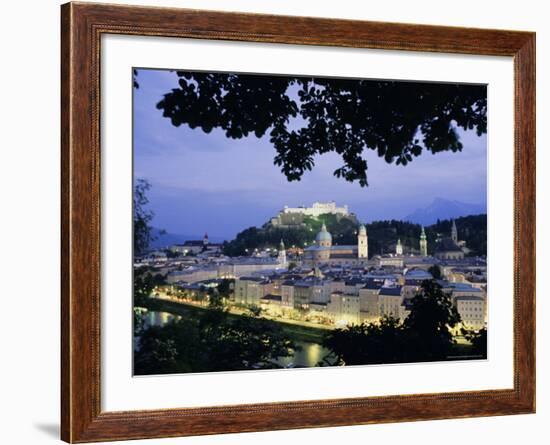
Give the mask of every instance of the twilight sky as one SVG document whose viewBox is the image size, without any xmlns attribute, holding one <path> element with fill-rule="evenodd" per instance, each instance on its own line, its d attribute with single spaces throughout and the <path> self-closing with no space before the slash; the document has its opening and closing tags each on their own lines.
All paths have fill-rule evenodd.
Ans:
<svg viewBox="0 0 550 445">
<path fill-rule="evenodd" d="M 155 108 L 163 95 L 177 86 L 177 76 L 173 72 L 158 70 L 138 70 L 139 89 L 134 90 L 134 177 L 147 179 L 152 185 L 149 195 L 149 207 L 155 214 L 153 225 L 174 234 L 201 236 L 206 231 L 212 239 L 231 239 L 240 231 L 251 226 L 260 226 L 284 206 L 310 205 L 315 201 L 335 201 L 339 205 L 347 204 L 362 222 L 384 219 L 401 219 L 419 208 L 427 207 L 436 197 L 474 204 L 486 204 L 486 135 L 479 137 L 472 131 L 460 133 L 464 148 L 459 153 L 445 152 L 434 155 L 426 152 L 405 167 L 388 164 L 373 151 L 367 149 L 363 154 L 368 162 L 368 188 L 333 177 L 333 171 L 342 165 L 340 157 L 332 152 L 318 157 L 312 172 L 306 172 L 300 182 L 289 182 L 273 163 L 275 152 L 267 135 L 258 140 L 255 136 L 236 140 L 228 139 L 221 130 L 214 130 L 209 134 L 185 126 L 175 127 Z"/>
</svg>

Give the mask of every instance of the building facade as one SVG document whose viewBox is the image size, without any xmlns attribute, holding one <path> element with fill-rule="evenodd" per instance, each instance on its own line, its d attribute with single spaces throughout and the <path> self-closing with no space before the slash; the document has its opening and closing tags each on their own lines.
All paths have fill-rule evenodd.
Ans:
<svg viewBox="0 0 550 445">
<path fill-rule="evenodd" d="M 291 213 L 295 213 L 304 215 L 308 216 L 317 217 L 324 214 L 338 214 L 344 216 L 348 216 L 349 214 L 348 206 L 346 205 L 338 207 L 334 201 L 329 202 L 316 202 L 310 207 L 306 207 L 302 206 L 298 207 L 291 207 L 285 206 L 282 212 L 286 214 Z"/>
<path fill-rule="evenodd" d="M 314 244 L 304 249 L 303 260 L 303 264 L 308 267 L 315 267 L 321 265 L 363 266 L 367 264 L 368 258 L 368 237 L 365 225 L 360 226 L 358 232 L 356 245 L 333 245 L 332 235 L 328 232 L 325 224 L 323 223 L 321 230 L 317 233 Z"/>
</svg>

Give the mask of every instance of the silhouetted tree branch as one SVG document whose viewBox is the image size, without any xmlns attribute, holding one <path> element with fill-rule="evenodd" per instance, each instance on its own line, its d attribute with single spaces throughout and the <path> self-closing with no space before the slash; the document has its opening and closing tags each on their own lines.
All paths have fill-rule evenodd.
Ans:
<svg viewBox="0 0 550 445">
<path fill-rule="evenodd" d="M 413 298 L 410 313 L 402 323 L 397 319 L 389 316 L 382 317 L 379 323 L 373 323 L 348 326 L 343 329 L 336 329 L 328 333 L 322 344 L 332 352 L 328 356 L 336 357 L 336 364 L 347 365 L 417 362 L 443 360 L 448 359 L 455 344 L 451 331 L 460 321 L 460 317 L 450 298 L 434 280 L 427 280 L 422 283 L 421 291 Z M 483 339 L 478 342 L 482 344 Z"/>
<path fill-rule="evenodd" d="M 344 79 L 333 79 L 318 77 L 297 77 L 176 71 L 179 87 L 168 92 L 157 106 L 175 127 L 186 125 L 192 128 L 199 128 L 208 133 L 217 128 L 223 130 L 228 138 L 239 139 L 254 134 L 259 139 L 267 134 L 276 151 L 274 162 L 290 181 L 300 180 L 304 173 L 313 169 L 315 155 L 336 151 L 342 158 L 344 164 L 334 171 L 334 175 L 351 182 L 358 181 L 361 186 L 367 186 L 367 161 L 364 155 L 368 148 L 389 163 L 405 165 L 424 152 L 460 151 L 463 147 L 456 129 L 475 130 L 479 136 L 487 131 L 486 113 L 487 109 L 486 86 L 448 83 L 422 83 Z"/>
</svg>

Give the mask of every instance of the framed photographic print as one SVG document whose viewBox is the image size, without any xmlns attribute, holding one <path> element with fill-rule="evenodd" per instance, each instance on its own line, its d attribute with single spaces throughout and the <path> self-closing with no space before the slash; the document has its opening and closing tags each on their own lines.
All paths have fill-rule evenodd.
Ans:
<svg viewBox="0 0 550 445">
<path fill-rule="evenodd" d="M 144 7 L 71 3 L 62 6 L 62 437 L 68 443 L 528 413 L 535 411 L 535 37 L 534 33 Z"/>
</svg>

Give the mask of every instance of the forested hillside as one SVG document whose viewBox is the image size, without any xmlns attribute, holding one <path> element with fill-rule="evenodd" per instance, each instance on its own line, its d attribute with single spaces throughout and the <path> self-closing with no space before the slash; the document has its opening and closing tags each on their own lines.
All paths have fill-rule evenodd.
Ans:
<svg viewBox="0 0 550 445">
<path fill-rule="evenodd" d="M 333 238 L 333 244 L 355 244 L 358 226 L 356 218 L 338 218 L 334 215 L 326 214 L 316 218 L 304 217 L 304 225 L 298 228 L 283 229 L 266 224 L 261 228 L 251 227 L 239 233 L 234 240 L 224 243 L 224 253 L 231 256 L 246 255 L 255 249 L 272 248 L 277 248 L 282 238 L 287 247 L 307 247 L 313 243 L 316 235 L 324 221 Z M 369 256 L 395 252 L 395 243 L 400 239 L 406 253 L 418 253 L 421 225 L 395 220 L 373 221 L 366 225 L 368 236 Z M 456 219 L 459 240 L 464 240 L 468 248 L 472 250 L 471 255 L 486 255 L 487 245 L 487 220 L 486 215 L 472 215 Z M 425 228 L 428 242 L 428 252 L 433 253 L 438 239 L 450 236 L 451 230 L 451 220 L 443 220 Z"/>
</svg>

